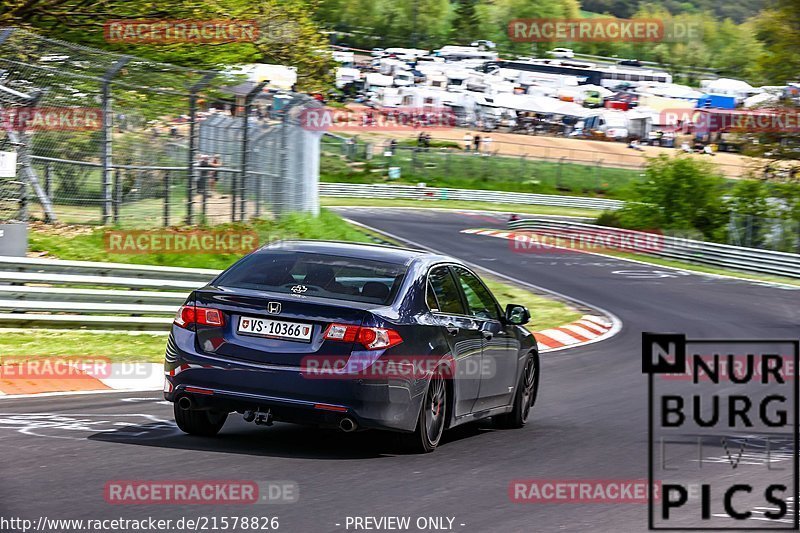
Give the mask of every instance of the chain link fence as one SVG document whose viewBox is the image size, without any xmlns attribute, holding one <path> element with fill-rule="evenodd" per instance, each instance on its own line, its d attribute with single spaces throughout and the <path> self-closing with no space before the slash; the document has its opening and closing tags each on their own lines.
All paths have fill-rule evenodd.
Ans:
<svg viewBox="0 0 800 533">
<path fill-rule="evenodd" d="M 273 216 L 292 211 L 318 212 L 319 134 L 305 130 L 300 123 L 302 110 L 321 105 L 303 94 L 265 92 L 265 83 L 256 83 L 222 72 L 195 70 L 47 39 L 17 28 L 0 28 L 0 150 L 18 152 L 18 171 L 15 179 L 0 179 L 0 219 L 133 226 L 215 223 Z"/>
</svg>

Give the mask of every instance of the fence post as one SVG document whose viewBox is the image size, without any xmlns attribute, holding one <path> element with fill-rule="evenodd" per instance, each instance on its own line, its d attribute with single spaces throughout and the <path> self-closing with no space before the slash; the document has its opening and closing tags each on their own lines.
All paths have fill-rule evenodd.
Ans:
<svg viewBox="0 0 800 533">
<path fill-rule="evenodd" d="M 112 153 L 113 119 L 111 88 L 111 79 L 132 59 L 125 55 L 116 61 L 105 73 L 102 79 L 102 111 L 103 115 L 102 124 L 102 182 L 102 219 L 104 226 L 111 221 L 113 208 L 112 187 Z"/>
<path fill-rule="evenodd" d="M 259 218 L 261 215 L 262 188 L 263 186 L 263 175 L 259 171 L 255 176 L 256 185 L 255 190 L 256 195 L 255 198 L 255 212 L 254 214 L 255 218 Z"/>
<path fill-rule="evenodd" d="M 197 122 L 196 118 L 197 110 L 197 92 L 206 86 L 218 74 L 214 72 L 205 74 L 200 81 L 190 88 L 189 99 L 189 126 L 188 169 L 189 171 L 187 179 L 187 212 L 186 221 L 187 225 L 192 225 L 194 220 L 194 185 L 198 179 L 197 172 L 197 152 L 198 150 L 196 141 L 197 129 Z"/>
<path fill-rule="evenodd" d="M 166 170 L 164 175 L 163 186 L 163 200 L 164 198 L 163 207 L 163 227 L 169 227 L 170 211 L 170 171 Z"/>
<path fill-rule="evenodd" d="M 120 205 L 122 198 L 122 185 L 120 177 L 120 173 L 119 169 L 114 169 L 113 174 L 113 212 L 112 219 L 114 224 L 119 223 L 119 217 Z"/>
<path fill-rule="evenodd" d="M 45 192 L 46 196 L 52 200 L 52 166 L 49 162 L 45 167 Z"/>
<path fill-rule="evenodd" d="M 246 95 L 244 103 L 242 143 L 242 153 L 240 175 L 240 199 L 239 197 L 240 204 L 239 213 L 241 222 L 246 219 L 246 181 L 248 169 L 249 137 L 249 119 L 251 112 L 252 103 L 256 96 L 261 93 L 268 83 L 268 81 L 263 81 L 258 84 Z"/>
<path fill-rule="evenodd" d="M 231 222 L 236 222 L 236 214 L 238 203 L 237 199 L 237 195 L 239 191 L 238 178 L 238 174 L 234 170 L 231 174 L 230 184 L 231 192 Z"/>
</svg>

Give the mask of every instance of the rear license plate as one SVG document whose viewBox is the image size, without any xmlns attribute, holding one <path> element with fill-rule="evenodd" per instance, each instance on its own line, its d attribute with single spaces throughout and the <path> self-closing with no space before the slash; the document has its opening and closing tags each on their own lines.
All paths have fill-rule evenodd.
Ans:
<svg viewBox="0 0 800 533">
<path fill-rule="evenodd" d="M 311 338 L 312 329 L 312 325 L 300 323 L 249 317 L 239 317 L 238 332 L 244 334 L 309 342 Z"/>
</svg>

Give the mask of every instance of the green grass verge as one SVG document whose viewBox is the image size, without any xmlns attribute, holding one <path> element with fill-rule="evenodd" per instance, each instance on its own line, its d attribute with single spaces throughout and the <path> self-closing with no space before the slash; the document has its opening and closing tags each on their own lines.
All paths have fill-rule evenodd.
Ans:
<svg viewBox="0 0 800 533">
<path fill-rule="evenodd" d="M 424 182 L 430 186 L 454 188 L 588 196 L 595 197 L 624 198 L 630 185 L 641 178 L 643 171 L 639 169 L 618 168 L 576 163 L 542 161 L 517 157 L 497 156 L 485 157 L 453 150 L 433 150 L 429 152 L 414 152 L 403 150 L 391 157 L 378 156 L 368 161 L 349 162 L 336 152 L 324 151 L 320 164 L 320 179 L 325 182 L 354 183 L 378 183 L 387 182 L 388 166 L 400 167 L 401 178 L 390 181 L 397 184 L 413 184 Z"/>
<path fill-rule="evenodd" d="M 557 206 L 549 206 L 518 204 L 495 203 L 489 202 L 453 200 L 429 200 L 395 199 L 357 198 L 321 197 L 321 204 L 328 207 L 339 206 L 395 207 L 436 208 L 465 209 L 473 210 L 502 211 L 512 213 L 550 215 L 573 216 L 590 218 L 595 219 L 598 215 L 598 210 L 578 208 L 569 208 Z"/>
<path fill-rule="evenodd" d="M 579 319 L 584 314 L 560 301 L 541 296 L 519 287 L 485 276 L 481 277 L 503 308 L 510 303 L 522 305 L 528 308 L 531 314 L 531 321 L 525 326 L 532 331 L 538 331 L 563 325 Z"/>
<path fill-rule="evenodd" d="M 104 238 L 106 230 L 115 228 L 83 228 L 75 230 L 40 225 L 32 228 L 29 234 L 29 250 L 33 252 L 45 252 L 52 257 L 71 260 L 98 261 L 197 268 L 224 269 L 240 258 L 241 254 L 224 253 L 216 254 L 130 254 L 108 253 Z M 370 242 L 368 236 L 355 228 L 330 211 L 322 210 L 318 218 L 299 214 L 289 215 L 276 221 L 258 220 L 248 223 L 235 223 L 212 226 L 206 229 L 223 230 L 253 231 L 258 234 L 260 243 L 289 238 Z"/>
<path fill-rule="evenodd" d="M 137 334 L 101 333 L 88 332 L 43 330 L 32 329 L 24 332 L 4 332 L 0 339 L 0 351 L 4 358 L 77 357 L 81 358 L 100 357 L 107 358 L 114 362 L 136 361 L 147 362 L 163 362 L 167 335 Z"/>
</svg>

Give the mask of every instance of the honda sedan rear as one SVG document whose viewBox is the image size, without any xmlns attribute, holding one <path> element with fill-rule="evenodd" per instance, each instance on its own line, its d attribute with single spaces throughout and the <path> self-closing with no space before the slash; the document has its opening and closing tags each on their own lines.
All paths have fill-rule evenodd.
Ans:
<svg viewBox="0 0 800 533">
<path fill-rule="evenodd" d="M 510 305 L 503 311 L 480 279 L 466 266 L 453 259 L 424 252 L 384 246 L 301 241 L 265 247 L 243 258 L 206 286 L 193 292 L 178 312 L 167 344 L 165 398 L 175 404 L 176 423 L 186 433 L 209 436 L 218 434 L 230 412 L 242 413 L 244 420 L 266 425 L 281 421 L 336 427 L 344 431 L 375 429 L 403 432 L 411 448 L 422 452 L 435 449 L 445 428 L 492 415 L 501 426 L 522 427 L 538 390 L 539 361 L 533 336 L 521 326 L 530 318 L 525 307 Z"/>
</svg>

